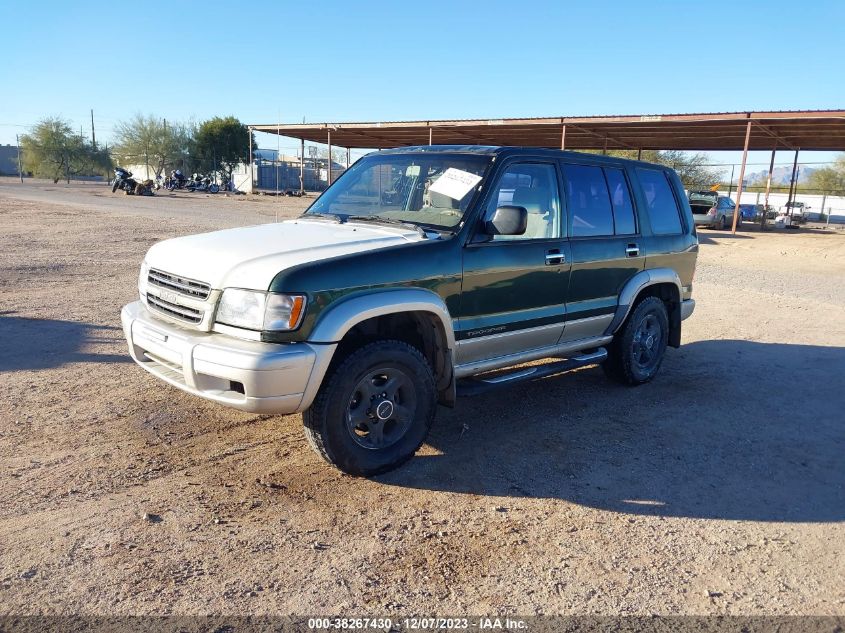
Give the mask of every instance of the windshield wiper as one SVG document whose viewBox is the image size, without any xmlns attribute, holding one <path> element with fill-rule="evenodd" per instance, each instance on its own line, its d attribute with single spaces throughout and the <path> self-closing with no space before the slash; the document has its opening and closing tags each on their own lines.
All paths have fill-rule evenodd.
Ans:
<svg viewBox="0 0 845 633">
<path fill-rule="evenodd" d="M 376 216 L 354 215 L 346 216 L 346 221 L 353 221 L 377 223 L 400 226 L 416 231 L 421 237 L 428 239 L 428 235 L 423 228 L 416 224 L 395 219 Z"/>
<path fill-rule="evenodd" d="M 328 219 L 340 224 L 344 222 L 344 219 L 340 215 L 331 213 L 313 212 L 307 212 L 300 216 L 300 219 L 319 218 Z"/>
</svg>

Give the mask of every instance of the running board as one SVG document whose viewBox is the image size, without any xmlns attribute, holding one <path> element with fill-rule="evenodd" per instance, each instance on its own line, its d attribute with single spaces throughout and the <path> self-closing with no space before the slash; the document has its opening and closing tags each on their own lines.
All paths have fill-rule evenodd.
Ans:
<svg viewBox="0 0 845 633">
<path fill-rule="evenodd" d="M 582 367 L 601 363 L 607 359 L 607 352 L 605 348 L 600 347 L 588 353 L 571 358 L 563 360 L 516 370 L 512 372 L 484 378 L 483 376 L 462 379 L 457 382 L 457 396 L 475 396 L 497 388 L 547 377 Z"/>
</svg>

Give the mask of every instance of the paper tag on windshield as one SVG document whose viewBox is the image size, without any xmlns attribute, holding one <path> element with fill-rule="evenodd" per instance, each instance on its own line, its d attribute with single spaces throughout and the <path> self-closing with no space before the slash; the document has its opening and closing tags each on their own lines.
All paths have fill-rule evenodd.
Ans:
<svg viewBox="0 0 845 633">
<path fill-rule="evenodd" d="M 429 191 L 444 195 L 456 200 L 460 200 L 476 185 L 480 182 L 482 177 L 469 172 L 454 168 L 448 168 L 439 178 L 430 185 Z"/>
</svg>

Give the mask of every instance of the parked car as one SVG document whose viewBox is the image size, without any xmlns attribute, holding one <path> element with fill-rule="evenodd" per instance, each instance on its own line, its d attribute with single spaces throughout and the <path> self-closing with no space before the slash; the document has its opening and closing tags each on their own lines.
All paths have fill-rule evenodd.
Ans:
<svg viewBox="0 0 845 633">
<path fill-rule="evenodd" d="M 689 196 L 689 202 L 694 220 L 695 226 L 704 226 L 712 228 L 726 229 L 732 225 L 734 212 L 736 204 L 730 197 L 720 196 L 717 192 L 709 191 L 690 191 Z"/>
<path fill-rule="evenodd" d="M 693 217 L 677 173 L 663 166 L 596 155 L 514 147 L 428 146 L 374 152 L 353 165 L 297 219 L 172 239 L 152 245 L 140 266 L 139 299 L 123 308 L 121 318 L 131 357 L 145 370 L 183 391 L 241 410 L 272 414 L 302 413 L 306 436 L 319 455 L 345 473 L 368 476 L 393 469 L 412 457 L 429 433 L 438 403 L 453 407 L 457 398 L 602 362 L 606 375 L 628 386 L 648 382 L 658 374 L 667 347 L 680 346 L 682 322 L 693 312 L 692 285 L 698 245 Z M 548 362 L 525 367 L 525 363 L 542 359 Z"/>
<path fill-rule="evenodd" d="M 759 220 L 762 215 L 764 208 L 764 206 L 760 204 L 740 204 L 741 219 L 750 221 Z"/>
<path fill-rule="evenodd" d="M 805 224 L 807 220 L 804 212 L 811 207 L 806 207 L 804 202 L 794 201 L 786 203 L 783 208 L 785 214 L 789 215 L 791 218 L 791 224 L 794 225 Z"/>
</svg>

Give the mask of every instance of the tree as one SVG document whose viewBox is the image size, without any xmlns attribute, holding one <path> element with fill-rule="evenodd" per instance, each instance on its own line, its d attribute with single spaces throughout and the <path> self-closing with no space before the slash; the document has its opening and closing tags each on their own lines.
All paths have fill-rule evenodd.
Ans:
<svg viewBox="0 0 845 633">
<path fill-rule="evenodd" d="M 72 176 L 79 175 L 92 175 L 110 168 L 111 160 L 108 151 L 104 149 L 96 149 L 81 135 L 74 134 L 68 121 L 57 117 L 48 117 L 36 124 L 30 134 L 26 134 L 21 137 L 21 144 L 24 168 L 38 177 L 50 178 L 55 184 L 60 179 L 64 179 L 69 183 Z"/>
<path fill-rule="evenodd" d="M 815 170 L 810 174 L 805 188 L 825 194 L 840 194 L 845 192 L 845 154 L 841 154 L 831 167 L 826 167 Z"/>
<path fill-rule="evenodd" d="M 119 123 L 116 129 L 116 143 L 115 154 L 122 162 L 130 164 L 143 164 L 154 169 L 155 175 L 160 176 L 167 165 L 180 165 L 187 156 L 193 135 L 192 127 L 185 124 L 169 122 L 154 116 L 145 116 L 137 113 L 131 120 Z"/>
<path fill-rule="evenodd" d="M 641 160 L 671 167 L 677 172 L 682 182 L 687 189 L 695 189 L 708 188 L 712 185 L 718 183 L 723 173 L 721 170 L 714 170 L 707 166 L 710 159 L 706 154 L 699 153 L 691 154 L 678 150 L 642 150 Z M 606 152 L 610 155 L 625 158 L 636 159 L 638 153 L 634 150 L 613 150 Z"/>
<path fill-rule="evenodd" d="M 213 169 L 223 168 L 230 180 L 235 166 L 240 163 L 250 162 L 252 158 L 249 154 L 250 142 L 252 138 L 252 148 L 257 148 L 252 132 L 236 118 L 232 116 L 223 118 L 215 117 L 200 124 L 195 134 L 192 153 L 194 157 L 213 165 Z"/>
</svg>

